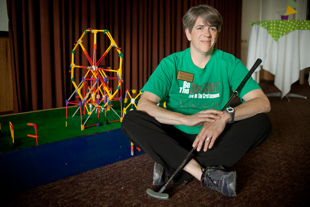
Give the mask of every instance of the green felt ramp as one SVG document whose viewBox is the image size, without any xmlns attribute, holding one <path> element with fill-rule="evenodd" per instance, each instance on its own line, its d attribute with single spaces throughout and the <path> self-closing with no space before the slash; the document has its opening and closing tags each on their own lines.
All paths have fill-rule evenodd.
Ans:
<svg viewBox="0 0 310 207">
<path fill-rule="evenodd" d="M 106 123 L 120 119 L 112 110 L 107 112 L 107 117 L 105 120 L 105 114 L 101 112 L 99 121 L 96 113 L 93 114 L 86 123 L 86 128 L 82 132 L 79 112 L 72 119 L 72 116 L 78 107 L 68 107 L 68 121 L 66 118 L 66 108 L 62 108 L 25 113 L 15 114 L 7 116 L 1 116 L 0 119 L 1 126 L 0 139 L 0 153 L 8 152 L 26 148 L 36 146 L 36 139 L 26 135 L 35 135 L 35 131 L 34 127 L 26 125 L 29 123 L 37 124 L 37 132 L 39 145 L 65 140 L 71 138 L 83 136 L 120 128 L 121 122 Z M 15 141 L 14 146 L 12 143 L 9 122 L 13 123 L 14 131 L 14 137 Z M 87 127 L 88 126 L 96 123 L 100 122 L 100 126 Z M 117 106 L 113 109 L 120 115 L 120 109 L 119 111 Z M 82 120 L 85 120 L 89 115 L 84 115 Z M 66 128 L 66 120 L 68 126 Z"/>
</svg>

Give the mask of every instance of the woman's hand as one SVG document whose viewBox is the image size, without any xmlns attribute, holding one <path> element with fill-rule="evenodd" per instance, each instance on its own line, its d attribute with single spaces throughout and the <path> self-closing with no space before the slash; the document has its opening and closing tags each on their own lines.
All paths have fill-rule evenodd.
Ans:
<svg viewBox="0 0 310 207">
<path fill-rule="evenodd" d="M 191 115 L 184 116 L 184 117 L 182 120 L 183 125 L 190 126 L 196 126 L 203 125 L 203 124 L 211 122 L 212 123 L 221 118 L 220 116 L 225 112 L 211 109 L 209 110 L 201 111 L 195 114 Z"/>
<path fill-rule="evenodd" d="M 196 138 L 192 146 L 197 149 L 198 153 L 203 147 L 203 151 L 205 151 L 205 152 L 213 147 L 216 140 L 223 131 L 224 131 L 226 124 L 231 116 L 226 113 L 222 116 L 221 115 L 220 119 L 217 119 L 213 122 L 206 122 L 203 126 Z"/>
</svg>

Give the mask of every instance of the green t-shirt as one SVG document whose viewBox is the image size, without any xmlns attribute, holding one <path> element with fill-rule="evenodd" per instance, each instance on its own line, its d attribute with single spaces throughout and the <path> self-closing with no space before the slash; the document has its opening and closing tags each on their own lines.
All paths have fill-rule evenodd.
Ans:
<svg viewBox="0 0 310 207">
<path fill-rule="evenodd" d="M 162 100 L 166 100 L 167 109 L 171 111 L 177 112 L 188 115 L 191 115 L 199 112 L 199 111 L 211 109 L 222 110 L 229 99 L 232 91 L 237 89 L 237 88 L 248 72 L 247 68 L 243 65 L 241 61 L 233 56 L 220 50 L 214 49 L 213 53 L 209 61 L 203 69 L 200 68 L 194 65 L 191 59 L 190 52 L 190 48 L 189 48 L 181 52 L 175 53 L 163 59 L 153 73 L 141 91 L 147 91 L 156 95 Z M 258 84 L 251 77 L 245 85 L 243 89 L 239 92 L 238 96 L 242 98 L 247 92 L 260 88 Z M 185 133 L 194 134 L 198 134 L 202 126 L 189 127 L 182 125 L 176 125 L 174 126 Z"/>
</svg>

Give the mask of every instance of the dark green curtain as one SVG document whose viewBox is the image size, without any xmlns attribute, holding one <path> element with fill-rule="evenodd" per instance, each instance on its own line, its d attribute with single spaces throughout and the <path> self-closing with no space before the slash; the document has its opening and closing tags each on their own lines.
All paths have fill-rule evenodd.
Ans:
<svg viewBox="0 0 310 207">
<path fill-rule="evenodd" d="M 241 16 L 242 0 L 155 0 L 40 0 L 7 0 L 9 20 L 9 34 L 11 51 L 14 99 L 14 112 L 21 112 L 61 107 L 65 106 L 66 101 L 74 90 L 71 80 L 70 71 L 72 49 L 75 43 L 87 28 L 109 30 L 115 41 L 121 49 L 124 57 L 123 68 L 124 89 L 141 89 L 162 58 L 172 53 L 183 50 L 190 46 L 183 31 L 181 21 L 182 17 L 189 8 L 195 5 L 208 4 L 217 8 L 224 18 L 224 24 L 216 47 L 240 58 L 241 40 Z M 102 64 L 112 67 L 117 67 L 119 59 L 117 55 L 112 53 L 106 56 Z M 75 55 L 75 63 L 88 67 L 88 62 L 82 50 L 77 49 Z M 109 40 L 103 35 L 98 35 L 98 55 L 103 53 L 107 47 Z M 83 39 L 83 45 L 91 57 L 93 49 L 93 37 L 91 33 Z M 81 70 L 76 72 L 75 79 L 81 79 L 85 73 Z"/>
</svg>

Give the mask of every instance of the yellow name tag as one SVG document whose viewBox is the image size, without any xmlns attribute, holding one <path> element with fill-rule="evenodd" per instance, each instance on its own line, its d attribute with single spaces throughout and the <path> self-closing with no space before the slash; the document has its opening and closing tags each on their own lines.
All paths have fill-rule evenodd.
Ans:
<svg viewBox="0 0 310 207">
<path fill-rule="evenodd" d="M 186 81 L 189 82 L 193 82 L 194 74 L 181 71 L 179 71 L 178 74 L 177 79 L 180 80 Z"/>
</svg>

